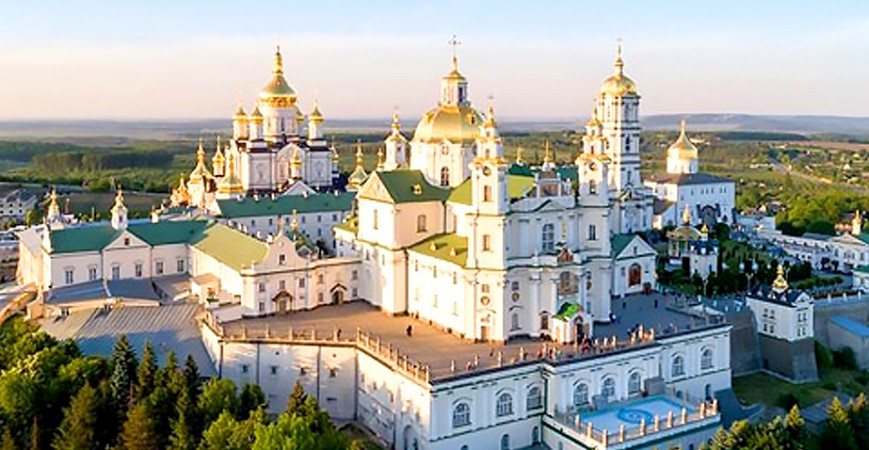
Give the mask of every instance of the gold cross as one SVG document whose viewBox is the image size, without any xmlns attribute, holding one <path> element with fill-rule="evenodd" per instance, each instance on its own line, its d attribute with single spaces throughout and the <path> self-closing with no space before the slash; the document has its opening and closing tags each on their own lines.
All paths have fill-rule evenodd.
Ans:
<svg viewBox="0 0 869 450">
<path fill-rule="evenodd" d="M 453 53 L 454 59 L 457 55 L 457 47 L 462 44 L 454 33 L 448 42 L 449 46 L 450 44 L 453 48 Z"/>
</svg>

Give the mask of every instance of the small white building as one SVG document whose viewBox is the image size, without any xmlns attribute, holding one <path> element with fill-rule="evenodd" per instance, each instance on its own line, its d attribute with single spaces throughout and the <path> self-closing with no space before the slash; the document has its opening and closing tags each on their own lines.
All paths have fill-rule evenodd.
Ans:
<svg viewBox="0 0 869 450">
<path fill-rule="evenodd" d="M 37 203 L 37 197 L 29 191 L 23 188 L 19 188 L 11 191 L 0 197 L 0 218 L 13 218 L 17 220 L 23 220 L 28 212 L 36 207 Z"/>
</svg>

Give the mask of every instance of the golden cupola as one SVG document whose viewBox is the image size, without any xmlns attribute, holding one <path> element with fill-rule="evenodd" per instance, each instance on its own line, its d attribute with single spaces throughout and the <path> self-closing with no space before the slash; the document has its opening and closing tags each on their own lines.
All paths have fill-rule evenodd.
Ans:
<svg viewBox="0 0 869 450">
<path fill-rule="evenodd" d="M 229 157 L 227 167 L 227 172 L 225 176 L 221 178 L 220 182 L 218 184 L 217 191 L 219 195 L 232 195 L 243 194 L 245 191 L 241 181 L 236 174 L 235 165 L 235 158 Z"/>
<path fill-rule="evenodd" d="M 698 149 L 690 140 L 687 136 L 686 131 L 686 123 L 683 119 L 680 126 L 680 134 L 677 140 L 668 148 L 667 153 L 668 157 L 681 159 L 685 160 L 690 159 L 698 159 Z"/>
<path fill-rule="evenodd" d="M 284 77 L 282 55 L 278 45 L 274 59 L 273 75 L 269 82 L 264 86 L 259 95 L 259 99 L 265 104 L 271 107 L 281 108 L 290 107 L 296 102 L 296 92 L 288 83 Z"/>
<path fill-rule="evenodd" d="M 388 142 L 391 141 L 399 142 L 406 141 L 406 138 L 402 135 L 401 130 L 400 120 L 399 116 L 396 111 L 393 115 L 391 127 L 391 132 L 387 139 Z"/>
<path fill-rule="evenodd" d="M 483 122 L 481 115 L 472 107 L 468 98 L 468 84 L 466 78 L 459 72 L 457 56 L 453 55 L 451 71 L 441 80 L 441 96 L 438 106 L 426 112 L 418 123 L 414 133 L 414 140 L 421 142 L 440 142 L 445 140 L 454 143 L 458 143 L 475 140 L 479 135 L 479 127 Z"/>
<path fill-rule="evenodd" d="M 196 165 L 191 173 L 189 177 L 189 183 L 198 184 L 213 177 L 206 167 L 206 154 L 204 148 L 202 139 L 200 137 L 196 157 Z"/>
<path fill-rule="evenodd" d="M 358 190 L 360 186 L 364 183 L 368 176 L 368 175 L 363 166 L 363 156 L 361 143 L 357 141 L 356 155 L 355 160 L 355 168 L 348 178 L 348 190 Z"/>
<path fill-rule="evenodd" d="M 311 121 L 317 123 L 322 123 L 324 119 L 322 114 L 320 110 L 319 109 L 317 100 L 316 102 L 315 100 L 313 108 L 311 112 L 308 117 L 310 122 Z"/>
<path fill-rule="evenodd" d="M 220 136 L 217 136 L 216 141 L 216 148 L 214 156 L 212 158 L 212 171 L 213 175 L 218 177 L 223 176 L 225 167 L 226 160 L 223 149 L 221 145 Z"/>
<path fill-rule="evenodd" d="M 622 49 L 620 43 L 617 50 L 617 57 L 614 64 L 615 69 L 615 73 L 604 81 L 601 87 L 600 93 L 618 97 L 628 95 L 636 95 L 637 91 L 635 83 L 628 77 L 624 73 L 624 63 L 622 57 Z"/>
</svg>

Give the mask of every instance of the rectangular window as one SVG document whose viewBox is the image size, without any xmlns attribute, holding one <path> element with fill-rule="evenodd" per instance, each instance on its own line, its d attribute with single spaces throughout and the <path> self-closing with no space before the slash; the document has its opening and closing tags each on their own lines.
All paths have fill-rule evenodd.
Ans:
<svg viewBox="0 0 869 450">
<path fill-rule="evenodd" d="M 484 293 L 488 293 L 490 292 L 490 288 L 488 284 L 482 284 L 481 287 L 481 292 Z"/>
<path fill-rule="evenodd" d="M 89 281 L 93 281 L 97 280 L 97 267 L 95 266 L 90 266 L 88 270 L 88 273 Z"/>
<path fill-rule="evenodd" d="M 588 240 L 593 241 L 597 239 L 596 230 L 596 226 L 594 225 L 589 225 L 588 230 Z"/>
<path fill-rule="evenodd" d="M 318 304 L 322 304 L 324 299 L 324 295 L 321 291 L 319 294 L 318 292 L 317 298 Z"/>
<path fill-rule="evenodd" d="M 155 264 L 155 271 L 157 275 L 162 275 L 164 272 L 164 266 L 163 261 L 157 261 Z"/>
<path fill-rule="evenodd" d="M 279 290 L 285 290 L 286 286 L 286 284 L 285 280 L 279 280 Z"/>
<path fill-rule="evenodd" d="M 485 233 L 482 237 L 482 250 L 485 251 L 490 251 L 491 249 L 491 244 L 490 239 L 491 241 L 490 235 L 486 234 Z"/>
<path fill-rule="evenodd" d="M 120 266 L 116 265 L 115 265 L 111 267 L 112 275 L 112 280 L 116 280 L 120 279 Z"/>
<path fill-rule="evenodd" d="M 321 273 L 317 275 L 317 283 L 321 285 L 324 284 L 324 275 Z"/>
<path fill-rule="evenodd" d="M 358 278 L 358 274 L 357 270 L 353 270 L 351 273 L 351 280 L 357 280 Z"/>
<path fill-rule="evenodd" d="M 358 297 L 358 292 L 357 288 L 352 288 L 352 298 L 354 298 L 354 299 Z"/>
<path fill-rule="evenodd" d="M 278 366 L 271 366 L 270 369 L 270 374 L 273 375 L 277 375 L 278 371 Z"/>
<path fill-rule="evenodd" d="M 305 278 L 299 278 L 298 283 L 298 287 L 300 288 L 304 288 L 305 286 Z"/>
<path fill-rule="evenodd" d="M 176 263 L 176 268 L 178 273 L 182 273 L 185 272 L 185 260 L 179 258 Z"/>
<path fill-rule="evenodd" d="M 140 278 L 143 276 L 143 264 L 141 263 L 136 263 L 135 266 L 135 277 Z"/>
<path fill-rule="evenodd" d="M 418 215 L 417 218 L 417 232 L 423 232 L 427 231 L 426 215 Z"/>
<path fill-rule="evenodd" d="M 378 211 L 374 209 L 373 214 L 373 218 L 372 229 L 377 230 L 379 229 L 379 222 Z"/>
<path fill-rule="evenodd" d="M 483 201 L 486 202 L 490 202 L 492 201 L 491 196 L 491 186 L 486 185 L 488 186 L 484 186 L 483 193 Z"/>
<path fill-rule="evenodd" d="M 258 292 L 263 293 L 267 290 L 266 289 L 265 283 L 261 283 L 258 283 Z"/>
<path fill-rule="evenodd" d="M 249 371 L 249 365 L 243 364 L 245 365 L 241 365 L 241 371 L 243 374 L 247 374 Z"/>
<path fill-rule="evenodd" d="M 282 254 L 280 254 L 278 259 L 279 265 L 285 265 L 286 259 L 286 255 Z"/>
<path fill-rule="evenodd" d="M 74 274 L 73 269 L 66 269 L 65 272 L 65 284 L 69 285 L 74 283 Z"/>
</svg>

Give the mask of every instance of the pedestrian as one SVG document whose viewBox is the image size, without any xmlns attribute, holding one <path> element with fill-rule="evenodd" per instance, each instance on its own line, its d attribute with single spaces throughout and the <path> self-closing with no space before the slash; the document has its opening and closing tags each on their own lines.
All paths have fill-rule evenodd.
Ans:
<svg viewBox="0 0 869 450">
<path fill-rule="evenodd" d="M 406 334 L 408 337 L 412 337 L 413 332 L 413 328 L 412 325 L 408 325 L 406 329 Z"/>
</svg>

